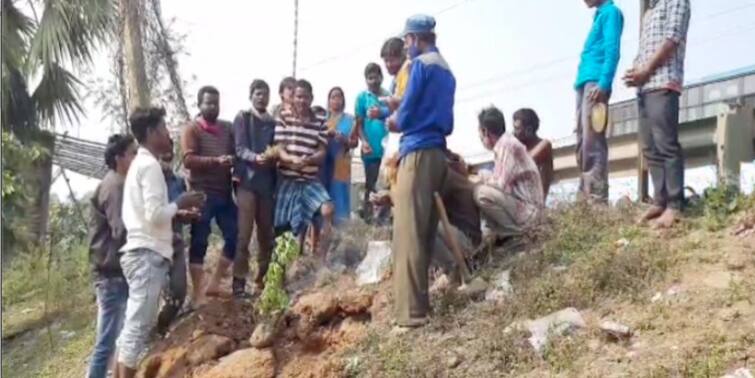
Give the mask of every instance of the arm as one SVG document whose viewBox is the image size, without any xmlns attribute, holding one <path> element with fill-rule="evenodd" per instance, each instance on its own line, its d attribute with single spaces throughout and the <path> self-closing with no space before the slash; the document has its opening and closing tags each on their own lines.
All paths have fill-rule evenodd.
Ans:
<svg viewBox="0 0 755 378">
<path fill-rule="evenodd" d="M 247 163 L 256 163 L 257 154 L 251 150 L 248 143 L 249 139 L 249 130 L 246 117 L 244 112 L 240 112 L 236 117 L 233 123 L 233 131 L 235 150 L 235 154 L 237 158 Z"/>
<path fill-rule="evenodd" d="M 190 124 L 184 128 L 181 141 L 183 156 L 183 163 L 186 168 L 190 170 L 198 169 L 199 170 L 205 170 L 215 168 L 220 166 L 218 160 L 214 157 L 199 156 L 199 144 L 195 129 L 195 126 Z"/>
<path fill-rule="evenodd" d="M 325 159 L 327 154 L 326 145 L 322 144 L 318 147 L 318 148 L 317 152 L 307 157 L 308 162 L 313 164 L 320 165 L 324 162 Z"/>
<path fill-rule="evenodd" d="M 363 126 L 364 128 L 364 121 L 367 116 L 367 110 L 363 102 L 363 97 L 360 93 L 356 100 L 355 111 L 355 117 L 356 121 L 355 128 L 356 134 L 360 142 L 365 146 L 369 146 L 369 144 L 364 133 Z"/>
<path fill-rule="evenodd" d="M 159 165 L 155 164 L 147 167 L 142 171 L 138 180 L 144 202 L 145 218 L 148 222 L 154 225 L 170 222 L 178 210 L 176 203 L 167 203 L 165 195 L 163 191 L 165 184 L 164 177 Z"/>
<path fill-rule="evenodd" d="M 530 155 L 533 159 L 538 167 L 542 167 L 540 170 L 544 196 L 546 197 L 553 179 L 554 172 L 553 167 L 553 163 L 552 144 L 547 140 L 543 140 L 531 151 Z"/>
<path fill-rule="evenodd" d="M 108 225 L 111 231 L 111 238 L 120 246 L 126 243 L 127 232 L 121 216 L 123 197 L 123 186 L 113 188 L 112 186 L 108 191 L 104 200 L 104 210 Z"/>
<path fill-rule="evenodd" d="M 598 85 L 603 92 L 608 93 L 610 92 L 620 57 L 621 43 L 621 37 L 624 23 L 623 16 L 617 8 L 614 8 L 614 11 L 608 12 L 605 16 L 605 21 L 603 29 L 603 34 L 605 55 Z"/>
<path fill-rule="evenodd" d="M 410 75 L 406 90 L 396 116 L 396 131 L 401 132 L 403 127 L 409 124 L 411 115 L 414 114 L 416 105 L 419 101 L 421 92 L 424 84 L 424 78 L 425 74 L 423 64 L 419 61 L 415 61 L 412 63 Z"/>
</svg>

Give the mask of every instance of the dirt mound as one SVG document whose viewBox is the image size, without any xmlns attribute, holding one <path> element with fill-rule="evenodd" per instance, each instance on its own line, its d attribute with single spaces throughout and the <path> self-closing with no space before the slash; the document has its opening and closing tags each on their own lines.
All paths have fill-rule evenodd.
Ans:
<svg viewBox="0 0 755 378">
<path fill-rule="evenodd" d="M 280 328 L 271 348 L 262 349 L 250 348 L 249 339 L 255 327 L 254 310 L 252 304 L 226 299 L 217 299 L 183 319 L 169 334 L 165 339 L 157 343 L 141 368 L 138 376 L 147 378 L 190 377 L 321 377 L 338 376 L 343 367 L 341 353 L 361 341 L 367 334 L 375 292 L 367 289 L 347 289 L 337 284 L 324 289 L 302 293 L 280 321 Z"/>
</svg>

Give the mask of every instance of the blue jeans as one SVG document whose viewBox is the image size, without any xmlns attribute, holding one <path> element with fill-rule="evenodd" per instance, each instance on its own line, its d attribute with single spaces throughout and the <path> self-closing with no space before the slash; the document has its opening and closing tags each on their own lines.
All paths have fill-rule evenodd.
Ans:
<svg viewBox="0 0 755 378">
<path fill-rule="evenodd" d="M 224 242 L 223 255 L 228 259 L 233 261 L 235 254 L 237 239 L 238 228 L 237 221 L 237 208 L 231 197 L 224 198 L 216 195 L 209 194 L 204 206 L 201 211 L 201 217 L 191 224 L 191 242 L 189 252 L 189 263 L 194 264 L 203 265 L 208 245 L 208 240 L 211 233 L 211 223 L 214 218 L 223 235 Z"/>
<path fill-rule="evenodd" d="M 128 285 L 126 281 L 122 276 L 115 278 L 106 278 L 95 281 L 95 286 L 98 309 L 96 339 L 94 350 L 91 357 L 88 375 L 89 378 L 103 378 L 107 376 L 109 361 L 115 350 L 115 342 L 123 326 L 126 309 L 126 305 L 128 298 Z"/>
<path fill-rule="evenodd" d="M 166 281 L 170 264 L 169 260 L 158 253 L 148 249 L 137 249 L 125 252 L 120 259 L 121 265 L 129 287 L 129 293 L 124 324 L 117 341 L 118 350 L 118 362 L 129 368 L 135 369 L 138 364 L 140 355 L 147 346 L 150 333 L 156 324 L 157 320 L 161 292 Z"/>
</svg>

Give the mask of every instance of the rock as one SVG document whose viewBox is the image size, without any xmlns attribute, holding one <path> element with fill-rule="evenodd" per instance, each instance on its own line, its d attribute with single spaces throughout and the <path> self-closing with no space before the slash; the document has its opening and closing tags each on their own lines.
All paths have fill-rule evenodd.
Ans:
<svg viewBox="0 0 755 378">
<path fill-rule="evenodd" d="M 485 294 L 488 288 L 488 284 L 485 280 L 480 277 L 476 277 L 470 282 L 459 287 L 458 292 L 462 295 L 474 299 L 482 298 Z"/>
<path fill-rule="evenodd" d="M 277 328 L 273 321 L 264 321 L 259 323 L 258 323 L 249 340 L 250 345 L 254 348 L 260 349 L 267 348 L 273 345 L 277 332 Z"/>
<path fill-rule="evenodd" d="M 615 246 L 618 248 L 625 248 L 630 245 L 630 241 L 625 238 L 621 238 L 623 239 L 620 239 L 615 242 Z"/>
<path fill-rule="evenodd" d="M 439 293 L 447 291 L 450 287 L 451 282 L 447 274 L 442 274 L 436 278 L 433 283 L 429 290 L 431 294 Z"/>
<path fill-rule="evenodd" d="M 614 340 L 625 340 L 631 338 L 633 333 L 630 327 L 611 321 L 604 321 L 600 323 L 599 328 L 610 338 Z"/>
<path fill-rule="evenodd" d="M 446 366 L 450 369 L 454 369 L 460 365 L 462 361 L 462 358 L 458 355 L 454 353 L 450 356 L 446 362 Z"/>
<path fill-rule="evenodd" d="M 615 207 L 621 209 L 627 209 L 632 207 L 633 203 L 630 197 L 626 195 L 625 195 L 621 197 L 615 202 Z"/>
<path fill-rule="evenodd" d="M 380 282 L 386 271 L 390 269 L 391 256 L 392 252 L 391 247 L 391 242 L 387 241 L 369 241 L 367 253 L 365 257 L 356 269 L 357 281 L 358 285 L 366 285 Z"/>
<path fill-rule="evenodd" d="M 529 341 L 532 346 L 538 353 L 542 352 L 543 347 L 546 345 L 551 335 L 563 336 L 568 334 L 579 328 L 584 328 L 586 324 L 580 313 L 574 308 L 567 308 L 538 319 L 526 321 L 524 324 L 531 334 Z"/>
<path fill-rule="evenodd" d="M 358 290 L 353 290 L 348 292 L 347 292 L 338 298 L 338 310 L 344 314 L 350 316 L 359 315 L 369 313 L 373 302 L 374 294 Z"/>
<path fill-rule="evenodd" d="M 680 285 L 672 285 L 666 292 L 666 296 L 671 297 L 681 293 L 684 291 L 683 287 Z"/>
<path fill-rule="evenodd" d="M 500 303 L 504 301 L 506 297 L 513 293 L 513 288 L 510 282 L 510 270 L 507 270 L 500 273 L 496 278 L 494 282 L 495 286 L 486 292 L 485 299 L 488 301 Z"/>
<path fill-rule="evenodd" d="M 188 365 L 186 357 L 188 350 L 184 347 L 176 347 L 159 354 L 151 356 L 140 366 L 140 372 L 136 376 L 145 377 L 153 377 L 157 378 L 168 377 L 181 377 L 186 375 L 188 371 Z"/>
<path fill-rule="evenodd" d="M 738 318 L 742 315 L 737 308 L 725 308 L 719 311 L 719 315 L 720 319 L 727 322 L 732 321 Z"/>
<path fill-rule="evenodd" d="M 554 266 L 551 268 L 554 272 L 559 273 L 564 272 L 568 270 L 568 267 L 566 266 L 560 265 L 556 265 L 558 266 Z"/>
<path fill-rule="evenodd" d="M 195 340 L 202 336 L 206 334 L 205 330 L 201 329 L 196 329 L 192 334 L 191 339 L 194 340 Z"/>
<path fill-rule="evenodd" d="M 273 378 L 275 375 L 275 360 L 272 351 L 251 348 L 237 351 L 221 359 L 218 364 L 198 378 Z"/>
<path fill-rule="evenodd" d="M 723 376 L 722 378 L 754 378 L 750 370 L 746 368 L 739 368 L 733 372 Z"/>
<path fill-rule="evenodd" d="M 661 300 L 663 297 L 662 293 L 658 292 L 656 292 L 656 294 L 651 298 L 651 302 L 654 303 L 655 303 Z"/>
<path fill-rule="evenodd" d="M 70 339 L 76 335 L 76 332 L 70 331 L 63 331 L 59 334 L 61 334 L 61 338 L 64 340 L 66 340 Z"/>
<path fill-rule="evenodd" d="M 235 342 L 226 336 L 212 335 L 203 335 L 191 343 L 188 349 L 187 361 L 189 362 L 190 366 L 198 366 L 204 363 L 226 355 L 232 351 L 235 346 Z"/>
<path fill-rule="evenodd" d="M 729 272 L 720 271 L 718 272 L 714 272 L 710 274 L 703 279 L 703 283 L 707 286 L 716 289 L 727 289 L 732 281 L 733 275 Z"/>
<path fill-rule="evenodd" d="M 291 309 L 291 313 L 308 322 L 320 324 L 333 318 L 338 309 L 338 300 L 332 294 L 320 292 L 310 293 L 299 298 Z"/>
</svg>

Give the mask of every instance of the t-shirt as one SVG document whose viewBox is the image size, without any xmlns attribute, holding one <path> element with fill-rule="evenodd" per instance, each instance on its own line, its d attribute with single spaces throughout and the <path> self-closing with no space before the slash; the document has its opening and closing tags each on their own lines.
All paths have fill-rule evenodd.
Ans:
<svg viewBox="0 0 755 378">
<path fill-rule="evenodd" d="M 374 106 L 379 107 L 383 105 L 379 98 L 389 96 L 390 93 L 381 88 L 379 96 L 369 91 L 364 91 L 359 94 L 356 100 L 355 111 L 355 116 L 359 119 L 363 119 L 363 132 L 372 150 L 372 154 L 361 156 L 365 162 L 373 162 L 381 160 L 384 154 L 383 141 L 388 137 L 388 132 L 384 119 L 372 119 L 367 117 L 367 113 L 370 108 Z"/>
<path fill-rule="evenodd" d="M 282 146 L 287 153 L 293 156 L 304 158 L 312 155 L 316 153 L 318 149 L 327 144 L 327 139 L 326 130 L 324 124 L 324 119 L 315 117 L 307 118 L 298 117 L 290 109 L 283 109 L 280 113 L 280 117 L 276 120 L 276 124 L 274 141 L 276 145 Z M 279 172 L 284 177 L 300 180 L 314 180 L 318 178 L 319 164 L 309 164 L 301 167 L 297 167 L 281 161 L 279 164 Z"/>
</svg>

